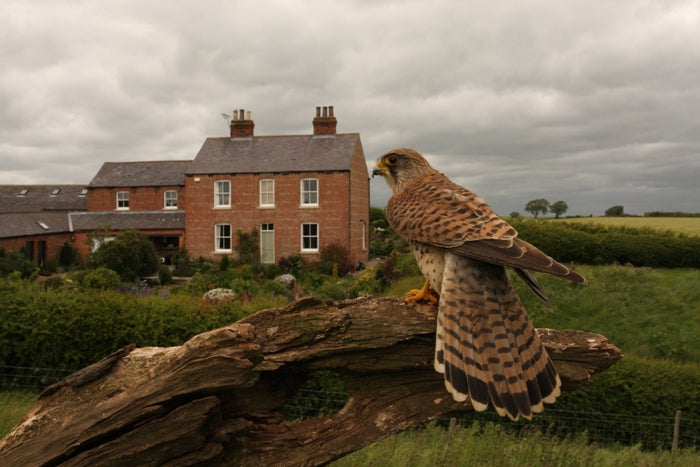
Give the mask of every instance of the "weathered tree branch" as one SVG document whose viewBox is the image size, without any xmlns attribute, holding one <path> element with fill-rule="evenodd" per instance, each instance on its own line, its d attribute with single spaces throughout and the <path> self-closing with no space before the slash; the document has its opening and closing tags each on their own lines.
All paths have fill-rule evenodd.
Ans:
<svg viewBox="0 0 700 467">
<path fill-rule="evenodd" d="M 77 373 L 43 392 L 34 408 L 0 443 L 0 466 L 54 465 L 191 465 L 205 462 L 209 465 L 319 465 L 403 429 L 454 412 L 471 410 L 471 404 L 455 403 L 444 389 L 442 377 L 432 369 L 436 307 L 428 304 L 407 304 L 397 299 L 364 299 L 336 302 L 307 298 L 282 308 L 261 311 L 232 325 L 197 335 L 177 348 L 138 348 L 128 347 Z M 620 351 L 600 335 L 579 331 L 540 330 L 541 336 L 562 378 L 564 390 L 588 384 L 594 374 L 607 368 L 621 357 Z M 348 375 L 346 387 L 351 396 L 344 407 L 333 415 L 293 423 L 284 421 L 283 406 L 312 373 L 321 369 L 331 369 Z"/>
</svg>

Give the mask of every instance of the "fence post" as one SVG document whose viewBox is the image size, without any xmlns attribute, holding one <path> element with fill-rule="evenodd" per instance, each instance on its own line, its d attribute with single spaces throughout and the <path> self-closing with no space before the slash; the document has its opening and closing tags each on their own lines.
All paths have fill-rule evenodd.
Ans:
<svg viewBox="0 0 700 467">
<path fill-rule="evenodd" d="M 678 447 L 679 435 L 680 428 L 681 410 L 677 410 L 676 413 L 674 427 L 673 438 L 671 452 L 672 456 L 674 455 Z"/>
</svg>

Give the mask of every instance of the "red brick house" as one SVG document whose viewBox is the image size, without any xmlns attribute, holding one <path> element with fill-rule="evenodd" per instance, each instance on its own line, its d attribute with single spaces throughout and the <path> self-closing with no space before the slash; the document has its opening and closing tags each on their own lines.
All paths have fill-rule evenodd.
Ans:
<svg viewBox="0 0 700 467">
<path fill-rule="evenodd" d="M 292 255 L 301 255 L 311 261 L 319 259 L 321 249 L 332 244 L 341 244 L 349 250 L 351 262 L 367 261 L 369 253 L 368 233 L 369 223 L 369 178 L 359 133 L 336 134 L 337 121 L 332 107 L 318 107 L 313 122 L 313 135 L 255 136 L 250 112 L 235 111 L 230 126 L 230 137 L 207 138 L 185 175 L 186 246 L 190 256 L 216 258 L 235 254 L 236 232 L 257 230 L 260 237 L 261 262 L 271 263 Z"/>
<path fill-rule="evenodd" d="M 85 258 L 90 252 L 89 235 L 98 230 L 105 230 L 110 236 L 127 229 L 139 230 L 149 236 L 166 263 L 182 248 L 187 248 L 190 258 L 236 256 L 236 232 L 257 230 L 260 238 L 261 262 L 277 262 L 281 258 L 299 254 L 312 261 L 317 260 L 324 247 L 337 243 L 349 249 L 351 263 L 367 261 L 369 254 L 369 179 L 359 133 L 337 134 L 333 107 L 318 107 L 313 122 L 313 135 L 254 136 L 254 125 L 249 113 L 235 111 L 230 126 L 230 136 L 206 139 L 194 161 L 105 162 L 88 185 L 0 186 L 0 247 L 10 251 L 25 249 L 29 258 L 40 264 L 57 258 L 61 247 L 67 242 Z"/>
<path fill-rule="evenodd" d="M 70 214 L 87 210 L 87 189 L 80 185 L 1 185 L 0 190 L 0 248 L 10 252 L 24 251 L 28 258 L 40 266 L 51 260 L 58 258 L 61 249 L 65 243 L 75 246 L 75 238 L 71 230 Z"/>
<path fill-rule="evenodd" d="M 183 209 L 185 197 L 184 188 L 184 174 L 191 161 L 152 161 L 148 162 L 105 162 L 87 187 L 87 212 L 71 214 L 72 227 L 76 237 L 87 253 L 89 234 L 99 229 L 105 229 L 112 234 L 131 229 L 141 231 L 152 240 L 164 262 L 170 263 L 170 257 L 177 254 L 184 238 L 185 214 Z"/>
</svg>

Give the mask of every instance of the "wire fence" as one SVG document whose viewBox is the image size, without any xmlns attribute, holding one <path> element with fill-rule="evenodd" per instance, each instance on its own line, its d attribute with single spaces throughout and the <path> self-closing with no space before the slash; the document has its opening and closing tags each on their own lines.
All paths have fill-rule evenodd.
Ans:
<svg viewBox="0 0 700 467">
<path fill-rule="evenodd" d="M 687 448 L 700 449 L 700 419 L 689 418 L 681 413 L 672 414 L 668 416 L 656 416 L 585 412 L 564 410 L 549 407 L 541 414 L 534 416 L 532 421 L 520 421 L 514 422 L 499 416 L 493 411 L 478 412 L 466 412 L 458 417 L 458 422 L 464 425 L 470 425 L 474 422 L 485 423 L 495 423 L 509 430 L 521 433 L 537 431 L 561 438 L 578 435 L 585 432 L 588 440 L 603 445 L 615 444 L 628 445 L 639 445 L 648 450 Z M 349 392 L 342 390 L 333 391 L 302 387 L 284 406 L 287 421 L 293 422 L 312 417 L 326 416 L 341 410 L 349 398 Z M 15 366 L 0 366 L 0 390 L 40 390 L 63 379 L 74 370 Z M 451 420 L 446 419 L 441 422 L 447 426 Z"/>
<path fill-rule="evenodd" d="M 469 412 L 458 418 L 462 424 L 469 424 L 476 420 L 482 423 L 493 422 L 514 431 L 520 432 L 537 431 L 562 438 L 578 435 L 585 432 L 588 441 L 604 445 L 614 444 L 629 445 L 639 444 L 645 449 L 650 450 L 684 448 L 700 448 L 700 419 L 684 417 L 680 412 L 667 416 L 635 415 L 612 413 L 600 413 L 564 410 L 549 407 L 541 415 L 535 415 L 531 421 L 523 421 L 513 422 L 498 415 L 490 410 L 482 413 Z"/>
<path fill-rule="evenodd" d="M 684 448 L 693 448 L 700 449 L 700 419 L 685 418 L 681 412 L 666 416 L 654 416 L 588 412 L 564 410 L 549 407 L 541 414 L 535 415 L 531 421 L 522 420 L 514 422 L 507 418 L 501 417 L 491 410 L 483 412 L 466 412 L 457 418 L 459 423 L 469 426 L 474 422 L 498 424 L 509 430 L 524 434 L 529 432 L 536 431 L 561 438 L 579 435 L 586 432 L 587 441 L 605 445 L 615 444 L 628 445 L 640 444 L 644 449 L 650 450 Z M 336 412 L 343 408 L 349 396 L 348 392 L 311 389 L 301 387 L 284 408 L 289 422 L 312 417 L 325 416 Z M 450 420 L 446 419 L 440 422 L 447 426 Z"/>
<path fill-rule="evenodd" d="M 27 390 L 40 390 L 58 382 L 75 371 L 74 370 L 49 368 L 43 368 L 19 366 L 4 366 L 0 365 L 0 390 L 26 389 Z"/>
</svg>

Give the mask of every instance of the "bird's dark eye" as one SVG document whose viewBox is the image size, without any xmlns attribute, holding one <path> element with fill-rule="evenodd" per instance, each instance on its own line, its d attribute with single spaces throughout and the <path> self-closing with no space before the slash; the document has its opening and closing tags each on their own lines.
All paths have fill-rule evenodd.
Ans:
<svg viewBox="0 0 700 467">
<path fill-rule="evenodd" d="M 395 165 L 398 161 L 398 156 L 393 154 L 391 155 L 390 155 L 385 159 L 385 163 L 390 166 L 391 166 Z"/>
</svg>

